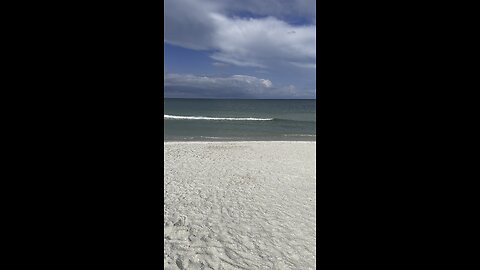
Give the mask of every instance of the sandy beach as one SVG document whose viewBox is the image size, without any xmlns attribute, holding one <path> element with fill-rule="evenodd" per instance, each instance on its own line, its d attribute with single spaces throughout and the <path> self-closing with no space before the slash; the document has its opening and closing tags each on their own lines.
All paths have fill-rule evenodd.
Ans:
<svg viewBox="0 0 480 270">
<path fill-rule="evenodd" d="M 315 142 L 164 142 L 164 269 L 316 269 L 316 155 Z"/>
</svg>

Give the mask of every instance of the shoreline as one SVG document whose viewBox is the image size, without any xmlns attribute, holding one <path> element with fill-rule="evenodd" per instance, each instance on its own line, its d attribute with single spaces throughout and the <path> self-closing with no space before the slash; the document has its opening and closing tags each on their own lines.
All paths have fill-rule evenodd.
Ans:
<svg viewBox="0 0 480 270">
<path fill-rule="evenodd" d="M 205 143 L 203 144 L 218 143 L 225 143 L 229 144 L 234 143 L 309 143 L 316 144 L 316 141 L 303 141 L 299 140 L 291 141 L 264 141 L 258 140 L 260 141 L 164 141 L 164 144 L 180 144 L 184 143 L 189 144 L 193 144 L 197 143 L 200 144 Z"/>
<path fill-rule="evenodd" d="M 251 142 L 266 142 L 264 143 L 270 142 L 274 143 L 275 142 L 316 142 L 316 136 L 315 138 L 311 137 L 310 139 L 293 139 L 289 140 L 287 139 L 279 140 L 259 139 L 250 139 L 252 140 L 246 139 L 240 139 L 236 140 L 228 139 L 216 139 L 218 140 L 206 138 L 204 139 L 197 139 L 181 140 L 169 139 L 165 140 L 164 138 L 164 143 L 169 142 L 216 142 L 220 143 L 239 142 L 246 142 L 244 143 Z"/>
</svg>

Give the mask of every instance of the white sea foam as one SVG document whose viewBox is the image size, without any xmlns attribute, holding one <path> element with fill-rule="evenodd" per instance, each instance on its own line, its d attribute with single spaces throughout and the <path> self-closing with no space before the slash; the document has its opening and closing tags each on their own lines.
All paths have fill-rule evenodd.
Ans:
<svg viewBox="0 0 480 270">
<path fill-rule="evenodd" d="M 168 115 L 164 115 L 164 119 L 181 120 L 204 120 L 225 121 L 270 121 L 274 119 L 272 118 L 252 118 L 250 117 L 246 118 L 242 118 L 222 117 L 215 117 L 195 116 L 186 116 Z"/>
<path fill-rule="evenodd" d="M 287 134 L 282 136 L 289 137 L 316 137 L 316 135 L 310 134 Z"/>
</svg>

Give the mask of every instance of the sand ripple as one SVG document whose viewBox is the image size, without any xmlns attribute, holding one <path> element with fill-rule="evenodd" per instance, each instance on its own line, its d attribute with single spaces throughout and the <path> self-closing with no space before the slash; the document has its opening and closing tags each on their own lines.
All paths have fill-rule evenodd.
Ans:
<svg viewBox="0 0 480 270">
<path fill-rule="evenodd" d="M 316 269 L 316 196 L 315 159 L 315 142 L 224 142 L 222 143 L 165 143 L 164 158 L 165 164 L 164 179 L 164 269 Z"/>
</svg>

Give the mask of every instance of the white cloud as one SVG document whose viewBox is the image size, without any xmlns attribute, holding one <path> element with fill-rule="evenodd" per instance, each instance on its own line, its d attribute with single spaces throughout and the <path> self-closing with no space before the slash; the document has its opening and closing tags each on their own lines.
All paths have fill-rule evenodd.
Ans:
<svg viewBox="0 0 480 270">
<path fill-rule="evenodd" d="M 241 89 L 245 91 L 255 93 L 259 93 L 264 91 L 273 86 L 273 84 L 270 80 L 266 79 L 261 79 L 256 77 L 244 75 L 235 75 L 227 77 L 218 77 L 198 76 L 186 74 L 165 74 L 164 77 L 164 87 L 173 86 L 181 86 L 201 88 L 220 89 L 227 89 L 236 88 Z"/>
<path fill-rule="evenodd" d="M 310 68 L 315 69 L 316 67 L 316 63 L 301 63 L 291 62 L 292 65 L 303 68 Z"/>
<path fill-rule="evenodd" d="M 284 20 L 295 19 L 300 17 L 315 25 L 316 11 L 316 0 L 243 0 L 223 0 L 221 1 L 217 1 L 222 7 L 225 12 L 229 14 L 235 14 L 235 12 L 247 12 L 259 16 L 272 16 Z"/>
<path fill-rule="evenodd" d="M 228 64 L 221 62 L 213 62 L 212 65 L 216 67 L 227 67 L 228 65 Z"/>
<path fill-rule="evenodd" d="M 165 97 L 187 97 L 226 98 L 249 98 L 253 97 L 258 98 L 293 98 L 306 96 L 298 91 L 292 84 L 286 87 L 275 87 L 272 81 L 252 76 L 242 75 L 236 75 L 225 77 L 199 76 L 184 74 L 164 74 L 164 93 Z M 313 97 L 310 92 L 309 97 Z"/>
<path fill-rule="evenodd" d="M 217 61 L 239 66 L 247 66 L 264 68 L 281 66 L 306 67 L 314 67 L 316 60 L 316 37 L 315 14 L 310 14 L 314 9 L 315 1 L 266 1 L 269 3 L 257 3 L 263 1 L 235 1 L 217 2 L 192 0 L 166 0 L 165 5 L 165 42 L 191 49 L 212 51 L 211 57 Z M 299 13 L 305 11 L 306 16 L 312 20 L 309 25 L 292 25 L 278 18 L 287 17 L 293 12 Z M 229 11 L 242 11 L 240 7 L 244 7 L 244 11 L 261 15 L 273 15 L 278 17 L 249 18 L 251 19 L 228 16 Z"/>
<path fill-rule="evenodd" d="M 307 64 L 314 64 L 316 60 L 316 34 L 315 26 L 291 26 L 284 22 L 272 17 L 257 19 L 228 18 L 217 14 L 211 15 L 217 27 L 217 31 L 213 35 L 213 42 L 218 51 L 212 55 L 214 59 L 237 65 L 262 67 L 263 66 L 271 66 L 280 62 L 284 64 L 291 62 L 295 62 Z"/>
<path fill-rule="evenodd" d="M 217 10 L 216 6 L 209 1 L 187 0 L 166 0 L 164 3 L 164 42 L 180 46 L 191 49 L 202 50 L 207 49 L 211 47 L 211 36 L 215 31 L 215 26 L 212 21 L 208 19 L 208 14 Z"/>
</svg>

